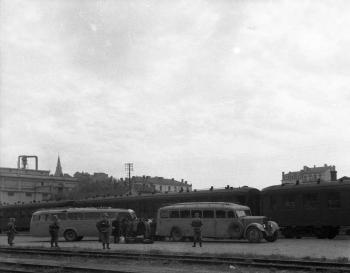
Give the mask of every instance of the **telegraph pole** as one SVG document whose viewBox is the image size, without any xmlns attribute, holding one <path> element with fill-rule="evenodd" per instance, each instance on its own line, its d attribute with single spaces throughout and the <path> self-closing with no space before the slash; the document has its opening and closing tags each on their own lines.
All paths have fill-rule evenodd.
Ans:
<svg viewBox="0 0 350 273">
<path fill-rule="evenodd" d="M 131 173 L 133 170 L 133 163 L 125 163 L 125 170 L 128 176 L 129 184 L 129 192 L 131 195 L 132 191 L 131 178 Z"/>
</svg>

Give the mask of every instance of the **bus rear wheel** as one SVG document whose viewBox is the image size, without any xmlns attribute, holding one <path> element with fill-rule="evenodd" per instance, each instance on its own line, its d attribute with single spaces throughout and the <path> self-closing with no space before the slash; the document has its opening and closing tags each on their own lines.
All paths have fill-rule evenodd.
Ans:
<svg viewBox="0 0 350 273">
<path fill-rule="evenodd" d="M 79 238 L 78 237 L 75 231 L 71 229 L 68 229 L 70 230 L 66 230 L 64 233 L 64 236 L 65 240 L 69 242 L 75 241 Z"/>
<path fill-rule="evenodd" d="M 181 228 L 175 227 L 174 227 L 171 232 L 171 236 L 172 240 L 177 242 L 182 240 L 183 238 L 182 233 L 180 229 Z"/>
</svg>

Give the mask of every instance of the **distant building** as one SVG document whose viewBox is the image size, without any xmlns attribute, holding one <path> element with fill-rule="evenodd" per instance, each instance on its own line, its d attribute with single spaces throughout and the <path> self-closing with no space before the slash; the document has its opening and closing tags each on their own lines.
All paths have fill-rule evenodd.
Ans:
<svg viewBox="0 0 350 273">
<path fill-rule="evenodd" d="M 95 172 L 91 177 L 94 182 L 100 182 L 108 180 L 109 176 L 108 178 L 108 174 L 100 172 L 98 173 Z"/>
<path fill-rule="evenodd" d="M 294 172 L 287 172 L 289 173 L 282 172 L 282 184 L 294 184 L 298 182 L 301 183 L 324 182 L 336 181 L 337 179 L 337 172 L 334 166 L 329 165 L 329 167 L 326 163 L 324 166 L 320 167 L 310 167 L 304 166 L 302 170 Z"/>
<path fill-rule="evenodd" d="M 192 185 L 187 183 L 188 182 L 183 180 L 179 181 L 178 181 L 173 178 L 172 179 L 168 179 L 161 177 L 139 176 L 133 176 L 131 180 L 132 184 L 133 187 L 137 190 L 145 192 L 153 191 L 154 192 L 181 192 L 192 191 Z M 126 182 L 129 179 L 125 179 Z"/>
<path fill-rule="evenodd" d="M 62 170 L 59 158 L 55 174 L 60 174 L 56 176 L 50 175 L 50 171 L 46 170 L 38 170 L 37 156 L 36 159 L 36 169 L 27 169 L 27 157 L 36 157 L 34 156 L 20 156 L 18 160 L 18 168 L 8 168 L 0 167 L 0 204 L 8 204 L 21 203 L 36 202 L 50 199 L 56 195 L 70 190 L 77 185 L 77 179 L 73 178 L 66 174 L 61 176 L 60 173 Z M 20 169 L 20 158 L 22 158 L 23 167 Z"/>
</svg>

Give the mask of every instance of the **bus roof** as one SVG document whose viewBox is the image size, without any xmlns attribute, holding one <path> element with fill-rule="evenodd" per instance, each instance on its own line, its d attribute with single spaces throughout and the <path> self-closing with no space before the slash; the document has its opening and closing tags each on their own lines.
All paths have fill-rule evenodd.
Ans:
<svg viewBox="0 0 350 273">
<path fill-rule="evenodd" d="M 240 209 L 245 209 L 243 210 L 249 209 L 249 207 L 242 205 L 233 203 L 223 202 L 187 202 L 183 203 L 178 203 L 170 205 L 160 208 L 161 209 L 165 209 L 184 208 L 221 208 Z"/>
<path fill-rule="evenodd" d="M 49 209 L 45 209 L 39 210 L 33 213 L 33 215 L 35 215 L 45 213 L 53 213 L 72 212 L 126 212 L 133 213 L 134 211 L 130 209 L 112 208 L 94 208 L 90 207 L 92 208 L 63 208 Z"/>
</svg>

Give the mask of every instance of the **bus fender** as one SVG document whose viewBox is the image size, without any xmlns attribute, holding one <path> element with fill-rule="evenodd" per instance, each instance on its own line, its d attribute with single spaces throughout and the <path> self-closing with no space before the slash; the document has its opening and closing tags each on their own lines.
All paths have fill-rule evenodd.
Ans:
<svg viewBox="0 0 350 273">
<path fill-rule="evenodd" d="M 258 223 L 252 223 L 248 225 L 245 229 L 245 238 L 247 235 L 247 230 L 251 227 L 255 227 L 259 229 L 264 235 L 266 231 L 265 230 L 262 224 Z"/>
</svg>

